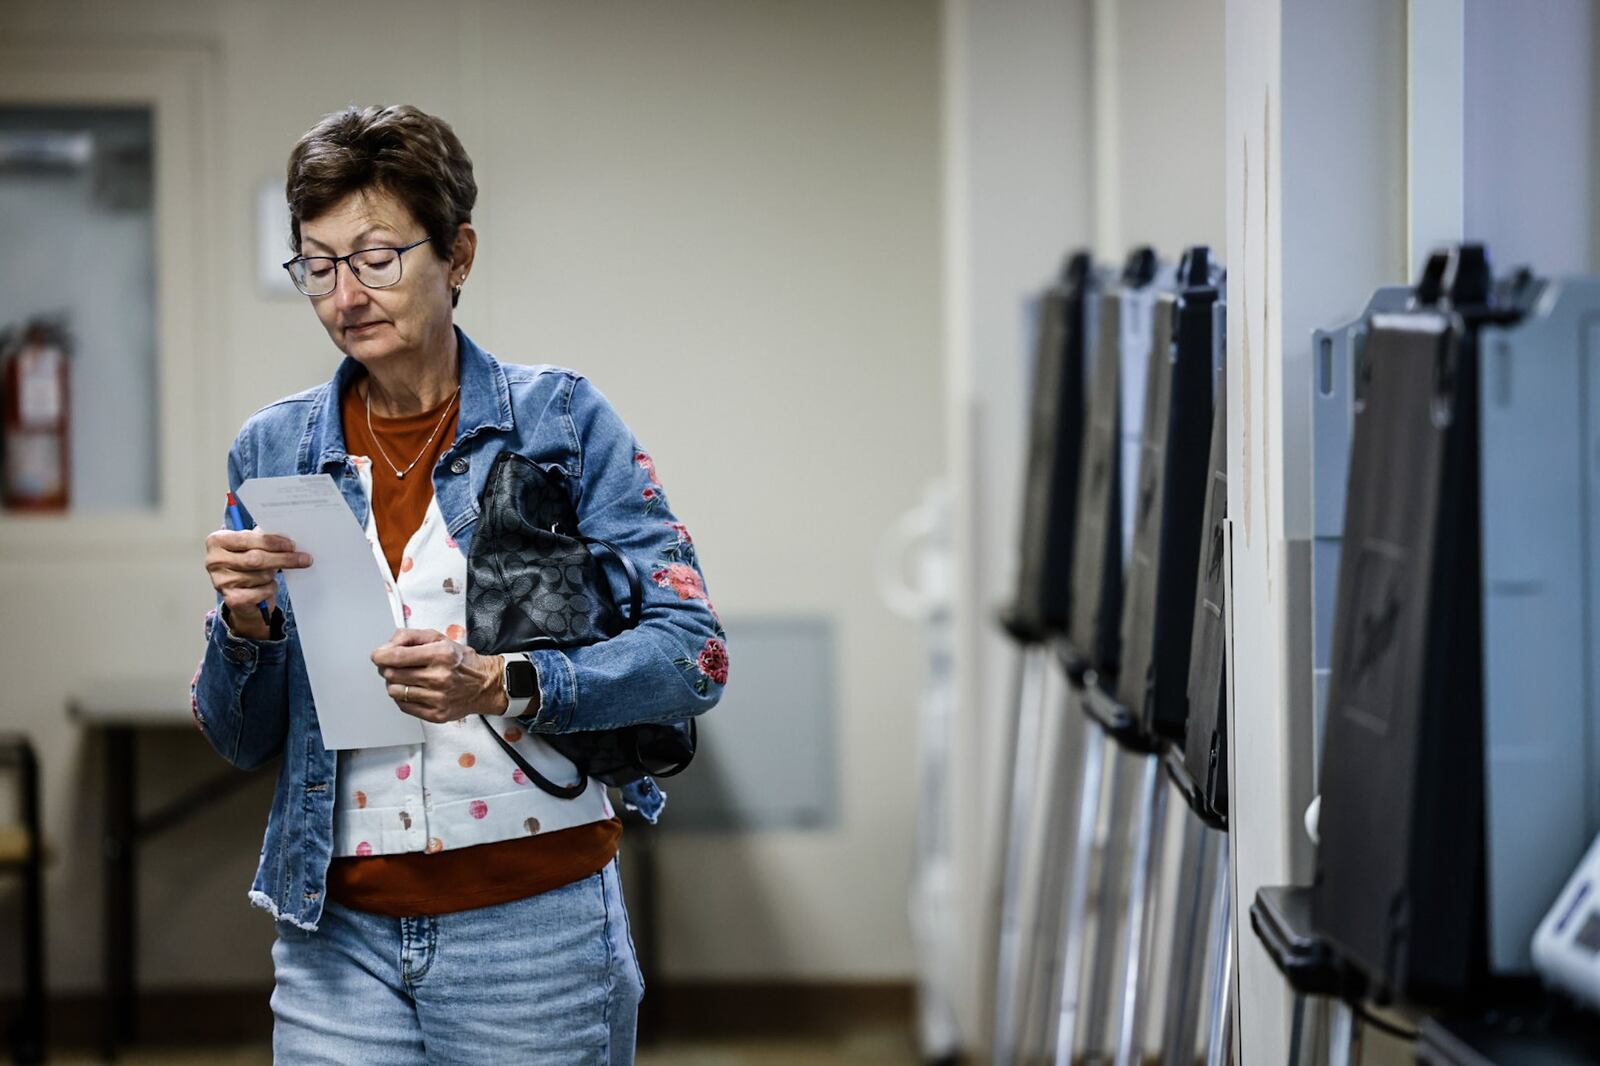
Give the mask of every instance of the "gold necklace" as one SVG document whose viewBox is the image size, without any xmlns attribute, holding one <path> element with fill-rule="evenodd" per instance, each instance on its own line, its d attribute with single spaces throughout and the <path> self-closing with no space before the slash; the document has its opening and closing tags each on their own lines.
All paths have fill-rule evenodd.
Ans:
<svg viewBox="0 0 1600 1066">
<path fill-rule="evenodd" d="M 369 433 L 385 461 L 390 466 L 398 480 L 404 478 L 428 450 L 442 427 L 460 391 L 459 383 L 434 429 L 418 454 L 404 470 L 399 469 L 385 451 L 373 427 L 371 416 L 370 385 L 365 392 L 366 416 Z"/>
</svg>

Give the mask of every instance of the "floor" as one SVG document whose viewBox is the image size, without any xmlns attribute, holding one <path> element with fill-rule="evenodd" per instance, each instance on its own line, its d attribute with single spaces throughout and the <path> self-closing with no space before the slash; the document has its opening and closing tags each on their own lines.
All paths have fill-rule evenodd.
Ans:
<svg viewBox="0 0 1600 1066">
<path fill-rule="evenodd" d="M 834 1039 L 745 1039 L 699 1043 L 675 1041 L 639 1051 L 636 1066 L 859 1066 L 917 1066 L 919 1060 L 909 1035 L 897 1030 L 862 1031 Z M 270 1049 L 262 1046 L 190 1047 L 180 1049 L 151 1047 L 130 1052 L 117 1060 L 123 1066 L 271 1066 Z M 77 1054 L 50 1058 L 51 1066 L 97 1066 L 103 1061 L 97 1056 Z"/>
<path fill-rule="evenodd" d="M 814 1064 L 883 1064 L 887 1066 L 916 1066 L 920 1061 L 909 1035 L 895 1030 L 875 1032 L 860 1032 L 833 1041 L 788 1039 L 748 1040 L 724 1043 L 677 1044 L 641 1052 L 637 1066 L 810 1066 Z"/>
</svg>

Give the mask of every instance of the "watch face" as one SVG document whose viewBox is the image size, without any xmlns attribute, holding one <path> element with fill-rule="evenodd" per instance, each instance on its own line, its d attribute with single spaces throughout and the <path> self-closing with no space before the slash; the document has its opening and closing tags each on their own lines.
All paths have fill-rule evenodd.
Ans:
<svg viewBox="0 0 1600 1066">
<path fill-rule="evenodd" d="M 514 699 L 530 699 L 536 692 L 536 675 L 531 662 L 521 659 L 508 659 L 505 667 L 507 696 Z"/>
</svg>

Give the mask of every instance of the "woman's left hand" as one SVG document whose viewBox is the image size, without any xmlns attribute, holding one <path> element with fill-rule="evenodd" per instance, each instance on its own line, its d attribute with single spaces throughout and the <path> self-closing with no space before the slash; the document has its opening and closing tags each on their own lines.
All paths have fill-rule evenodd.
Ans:
<svg viewBox="0 0 1600 1066">
<path fill-rule="evenodd" d="M 403 711 L 428 722 L 443 723 L 475 714 L 502 715 L 508 709 L 501 677 L 504 661 L 498 656 L 484 656 L 432 629 L 397 629 L 391 639 L 372 653 L 371 659 L 387 683 L 387 691 Z"/>
</svg>

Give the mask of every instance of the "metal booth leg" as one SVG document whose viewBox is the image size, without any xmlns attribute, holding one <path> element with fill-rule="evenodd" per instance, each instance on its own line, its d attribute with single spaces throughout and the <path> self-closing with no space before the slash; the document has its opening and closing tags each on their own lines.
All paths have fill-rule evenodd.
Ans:
<svg viewBox="0 0 1600 1066">
<path fill-rule="evenodd" d="M 1288 1062 L 1290 1066 L 1317 1066 L 1317 1059 L 1314 1042 L 1310 1037 L 1310 1033 L 1315 1027 L 1314 1019 L 1308 1017 L 1313 1008 L 1306 995 L 1297 991 L 1293 993 L 1291 1037 Z"/>
<path fill-rule="evenodd" d="M 1096 831 L 1098 826 L 1106 753 L 1106 736 L 1096 725 L 1085 718 L 1080 720 L 1084 729 L 1077 823 L 1067 874 L 1067 885 L 1063 897 L 1059 978 L 1060 991 L 1054 1039 L 1054 1066 L 1072 1066 L 1080 1017 L 1084 949 L 1088 934 L 1088 893 Z"/>
<path fill-rule="evenodd" d="M 1118 1019 L 1118 1039 L 1114 1060 L 1115 1066 L 1138 1066 L 1142 1061 L 1145 998 L 1143 986 L 1158 893 L 1160 852 L 1165 825 L 1165 799 L 1167 790 L 1161 776 L 1160 757 L 1152 754 L 1143 757 L 1139 802 L 1131 862 L 1120 976 L 1122 999 Z"/>
<path fill-rule="evenodd" d="M 1170 968 L 1162 1017 L 1161 1063 L 1165 1066 L 1192 1066 L 1203 1005 L 1201 999 L 1211 935 L 1211 915 L 1216 850 L 1213 846 L 1214 833 L 1196 818 L 1184 818 L 1177 898 L 1171 935 Z"/>
<path fill-rule="evenodd" d="M 1083 1002 L 1084 1059 L 1086 1063 L 1105 1062 L 1108 1058 L 1107 1030 L 1112 1017 L 1117 989 L 1117 937 L 1121 915 L 1120 903 L 1129 856 L 1128 827 L 1130 823 L 1139 765 L 1137 759 L 1108 744 L 1109 777 L 1107 797 L 1104 802 L 1106 834 L 1094 909 L 1095 927 L 1089 946 L 1088 968 L 1089 988 Z M 1099 727 L 1091 722 L 1088 727 L 1097 731 Z"/>
<path fill-rule="evenodd" d="M 993 1052 L 997 1029 L 995 1016 L 1006 881 L 1008 833 L 1012 818 L 1012 799 L 1020 723 L 1025 691 L 1029 686 L 1030 658 L 1024 646 L 1016 655 L 1009 701 L 997 722 L 1007 731 L 997 742 L 1003 762 L 997 769 L 996 809 L 987 813 L 985 839 L 995 841 L 985 860 L 985 870 L 995 870 L 983 885 L 986 933 L 981 971 L 989 983 L 981 996 L 982 1009 L 979 1025 L 981 1043 Z"/>
<path fill-rule="evenodd" d="M 1005 858 L 1001 894 L 999 945 L 996 972 L 992 1066 L 1012 1066 L 1016 1058 L 1017 1009 L 1021 942 L 1021 916 L 1019 912 L 1025 848 L 1036 786 L 1039 759 L 1038 740 L 1041 731 L 1048 662 L 1045 650 L 1034 645 L 1023 649 L 1022 675 L 1019 690 L 1016 741 L 1012 766 Z"/>
<path fill-rule="evenodd" d="M 1230 838 L 1225 834 L 1218 834 L 1216 862 L 1213 882 L 1210 990 L 1206 1044 L 1206 1066 L 1225 1066 L 1231 1053 L 1234 982 L 1233 977 L 1233 904 L 1230 879 L 1229 852 Z"/>
<path fill-rule="evenodd" d="M 1051 670 L 1047 674 L 1044 716 L 1039 733 L 1040 761 L 1032 827 L 1023 869 L 1024 889 L 1020 905 L 1022 946 L 1019 955 L 1020 981 L 1015 1015 L 1019 1023 L 1014 1051 L 1019 1062 L 1036 1065 L 1049 1057 L 1053 1049 L 1061 967 L 1062 927 L 1067 911 L 1069 864 L 1064 858 L 1072 853 L 1077 820 L 1083 745 L 1082 718 L 1063 671 Z"/>
<path fill-rule="evenodd" d="M 1340 1000 L 1331 1004 L 1329 1025 L 1328 1066 L 1354 1066 L 1359 1062 L 1361 1037 L 1359 1022 L 1351 1005 Z"/>
</svg>

